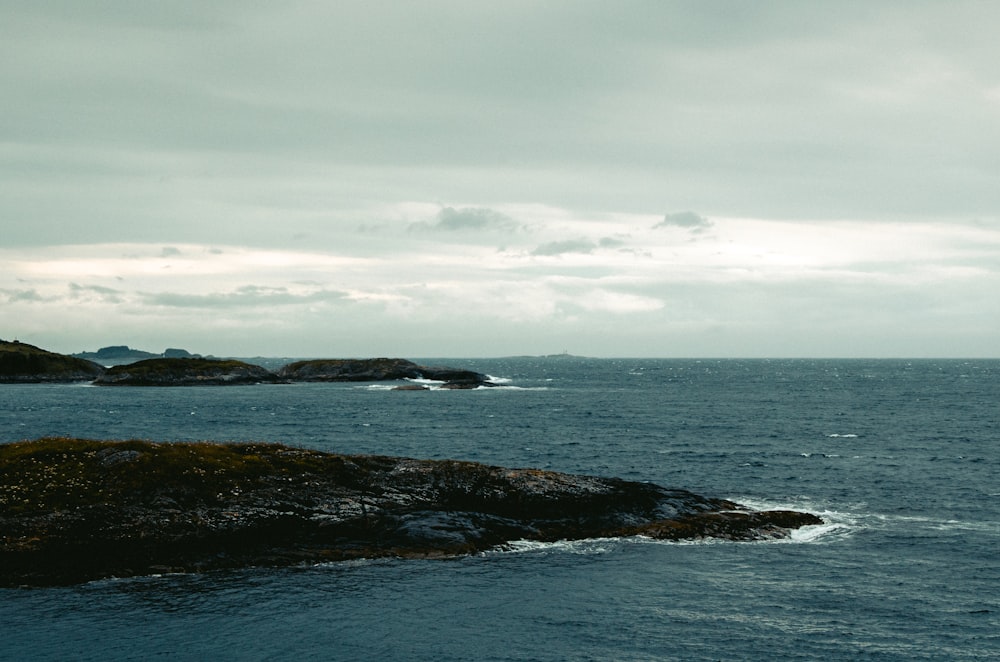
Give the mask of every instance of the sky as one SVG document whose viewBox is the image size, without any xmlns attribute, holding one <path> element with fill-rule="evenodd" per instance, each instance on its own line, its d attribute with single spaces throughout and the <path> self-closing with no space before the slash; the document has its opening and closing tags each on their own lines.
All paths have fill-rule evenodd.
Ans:
<svg viewBox="0 0 1000 662">
<path fill-rule="evenodd" d="M 122 344 L 153 352 L 172 346 L 219 356 L 362 357 L 484 357 L 568 353 L 601 357 L 1000 357 L 1000 39 L 1000 2 L 896 0 L 823 2 L 633 1 L 237 1 L 146 3 L 111 0 L 0 1 L 0 336 L 68 353 Z"/>
</svg>

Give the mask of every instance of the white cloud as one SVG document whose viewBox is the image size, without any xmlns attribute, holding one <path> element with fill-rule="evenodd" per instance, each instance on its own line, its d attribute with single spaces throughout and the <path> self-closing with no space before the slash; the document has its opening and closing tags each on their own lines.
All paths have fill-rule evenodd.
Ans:
<svg viewBox="0 0 1000 662">
<path fill-rule="evenodd" d="M 559 240 L 550 242 L 540 245 L 533 250 L 531 254 L 537 256 L 556 256 L 569 253 L 581 253 L 588 254 L 593 252 L 598 247 L 593 242 L 587 239 L 570 239 L 568 240 Z"/>
<path fill-rule="evenodd" d="M 6 93 L 0 140 L 0 292 L 4 322 L 76 350 L 73 333 L 107 344 L 126 329 L 176 345 L 172 333 L 266 351 L 286 334 L 321 348 L 329 327 L 361 349 L 402 335 L 424 354 L 518 342 L 578 340 L 601 352 L 711 352 L 710 338 L 726 351 L 749 354 L 781 350 L 776 339 L 792 328 L 803 350 L 852 353 L 855 334 L 874 352 L 905 346 L 885 339 L 911 332 L 931 352 L 951 352 L 958 318 L 971 351 L 1000 354 L 984 329 L 996 328 L 998 243 L 1000 123 L 996 122 L 999 6 L 991 3 L 752 3 L 726 14 L 705 3 L 452 2 L 344 4 L 295 1 L 278 7 L 182 1 L 159 5 L 129 3 L 104 12 L 91 3 L 18 3 L 6 8 L 0 27 L 0 86 Z M 227 334 L 199 334 L 201 326 L 226 328 Z"/>
<path fill-rule="evenodd" d="M 438 211 L 433 222 L 420 222 L 410 225 L 410 231 L 431 231 L 454 232 L 472 231 L 510 233 L 524 229 L 521 225 L 511 217 L 491 209 L 466 207 L 458 209 L 451 207 L 444 207 Z"/>
<path fill-rule="evenodd" d="M 693 232 L 701 232 L 706 230 L 712 226 L 712 222 L 697 213 L 689 211 L 669 213 L 664 216 L 663 220 L 656 224 L 653 228 L 677 227 L 687 229 Z"/>
<path fill-rule="evenodd" d="M 416 342 L 410 355 L 443 354 L 439 348 L 460 336 L 471 346 L 478 328 L 515 329 L 526 337 L 552 337 L 558 330 L 611 354 L 654 352 L 656 336 L 695 329 L 700 339 L 673 337 L 668 354 L 704 351 L 705 337 L 725 337 L 729 351 L 749 355 L 753 346 L 774 348 L 774 334 L 802 336 L 800 354 L 822 345 L 826 354 L 850 354 L 856 333 L 873 338 L 866 342 L 891 353 L 889 337 L 909 327 L 924 337 L 939 329 L 938 354 L 991 346 L 987 329 L 1000 320 L 995 292 L 1000 283 L 1000 228 L 985 224 L 827 222 L 810 224 L 720 217 L 696 243 L 652 226 L 645 215 L 617 221 L 631 230 L 607 243 L 603 223 L 585 219 L 573 224 L 568 213 L 556 229 L 515 235 L 518 241 L 505 252 L 472 243 L 400 243 L 392 256 L 361 258 L 329 251 L 302 252 L 179 244 L 165 254 L 161 245 L 121 244 L 0 250 L 0 295 L 9 319 L 18 322 L 6 335 L 58 337 L 64 349 L 78 350 L 77 337 L 98 337 L 97 345 L 120 342 L 137 345 L 136 335 L 150 338 L 149 347 L 181 344 L 171 336 L 205 338 L 192 350 L 213 354 L 268 353 L 265 343 L 295 342 L 306 355 L 323 354 L 331 324 L 357 348 L 390 336 L 389 328 Z M 569 241 L 556 238 L 568 225 L 595 237 Z M 212 335 L 215 328 L 240 329 L 243 336 Z M 961 345 L 950 345 L 955 334 L 975 336 Z M 608 336 L 613 321 L 624 335 Z M 63 320 L 55 333 L 50 319 Z M 531 351 L 510 346 L 506 353 Z"/>
<path fill-rule="evenodd" d="M 276 287 L 245 285 L 228 292 L 204 293 L 195 294 L 164 292 L 141 294 L 142 305 L 183 308 L 198 308 L 217 312 L 230 308 L 252 308 L 261 313 L 265 312 L 270 315 L 280 314 L 278 309 L 288 306 L 335 302 L 347 299 L 346 293 L 319 289 L 309 289 L 296 291 L 284 286 Z"/>
</svg>

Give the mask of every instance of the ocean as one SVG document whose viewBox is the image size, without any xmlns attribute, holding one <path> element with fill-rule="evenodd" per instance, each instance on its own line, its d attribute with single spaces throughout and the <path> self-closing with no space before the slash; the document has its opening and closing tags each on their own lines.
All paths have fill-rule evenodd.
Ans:
<svg viewBox="0 0 1000 662">
<path fill-rule="evenodd" d="M 80 385 L 0 385 L 0 443 L 54 435 L 107 439 L 270 441 L 337 452 L 457 459 L 648 481 L 757 506 L 790 508 L 819 513 L 826 521 L 778 542 L 661 542 L 638 538 L 512 544 L 509 548 L 452 560 L 373 560 L 280 569 L 258 569 L 97 581 L 74 587 L 0 590 L 0 659 L 7 660 L 702 660 L 1000 660 L 1000 360 L 674 360 L 545 358 L 415 360 L 477 370 L 501 379 L 505 387 L 467 391 L 393 391 L 383 384 L 307 384 L 188 388 L 95 387 Z"/>
</svg>

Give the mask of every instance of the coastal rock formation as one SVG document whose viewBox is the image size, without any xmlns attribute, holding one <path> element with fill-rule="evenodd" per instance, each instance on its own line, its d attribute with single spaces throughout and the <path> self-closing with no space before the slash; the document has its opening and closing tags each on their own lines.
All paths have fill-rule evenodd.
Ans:
<svg viewBox="0 0 1000 662">
<path fill-rule="evenodd" d="M 470 554 L 521 539 L 541 541 L 639 535 L 671 540 L 713 537 L 735 540 L 756 540 L 786 536 L 792 528 L 822 523 L 815 515 L 789 511 L 750 511 L 734 503 L 644 483 L 527 469 L 510 469 L 460 461 L 425 461 L 393 457 L 340 455 L 273 444 L 246 444 L 115 442 L 50 438 L 0 446 L 0 586 L 69 584 L 104 577 L 256 566 L 274 566 L 387 556 L 428 558 Z"/>
<path fill-rule="evenodd" d="M 182 386 L 205 385 L 235 385 L 276 382 L 281 381 L 275 374 L 262 367 L 235 360 L 224 360 L 201 358 L 160 358 L 143 360 L 134 363 L 119 365 L 109 368 L 93 381 L 95 385 L 110 386 Z"/>
<path fill-rule="evenodd" d="M 277 372 L 280 377 L 293 381 L 367 382 L 372 381 L 391 381 L 407 379 L 422 379 L 446 382 L 441 388 L 476 388 L 480 386 L 493 386 L 487 375 L 472 371 L 452 368 L 423 366 L 404 359 L 394 358 L 372 358 L 370 359 L 319 359 L 294 362 L 283 367 Z"/>
<path fill-rule="evenodd" d="M 103 372 L 103 367 L 90 361 L 48 351 L 26 343 L 0 340 L 0 383 L 26 383 L 90 381 Z"/>
</svg>

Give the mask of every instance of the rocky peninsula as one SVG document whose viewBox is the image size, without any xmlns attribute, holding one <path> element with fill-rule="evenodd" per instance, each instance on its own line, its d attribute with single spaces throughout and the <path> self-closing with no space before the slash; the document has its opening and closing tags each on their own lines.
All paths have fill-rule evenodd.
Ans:
<svg viewBox="0 0 1000 662">
<path fill-rule="evenodd" d="M 91 381 L 103 373 L 104 367 L 90 361 L 48 351 L 26 343 L 0 340 L 0 383 L 30 383 Z"/>
<path fill-rule="evenodd" d="M 791 529 L 822 523 L 814 514 L 789 511 L 751 511 L 735 503 L 646 483 L 527 469 L 512 469 L 458 461 L 426 461 L 394 457 L 339 455 L 275 444 L 157 443 L 142 441 L 112 442 L 62 438 L 0 444 L 0 587 L 70 584 L 101 578 L 259 566 L 281 566 L 374 557 L 439 558 L 476 553 L 522 539 L 541 541 L 636 535 L 672 540 L 712 537 L 733 540 L 756 540 L 788 536 Z"/>
</svg>

